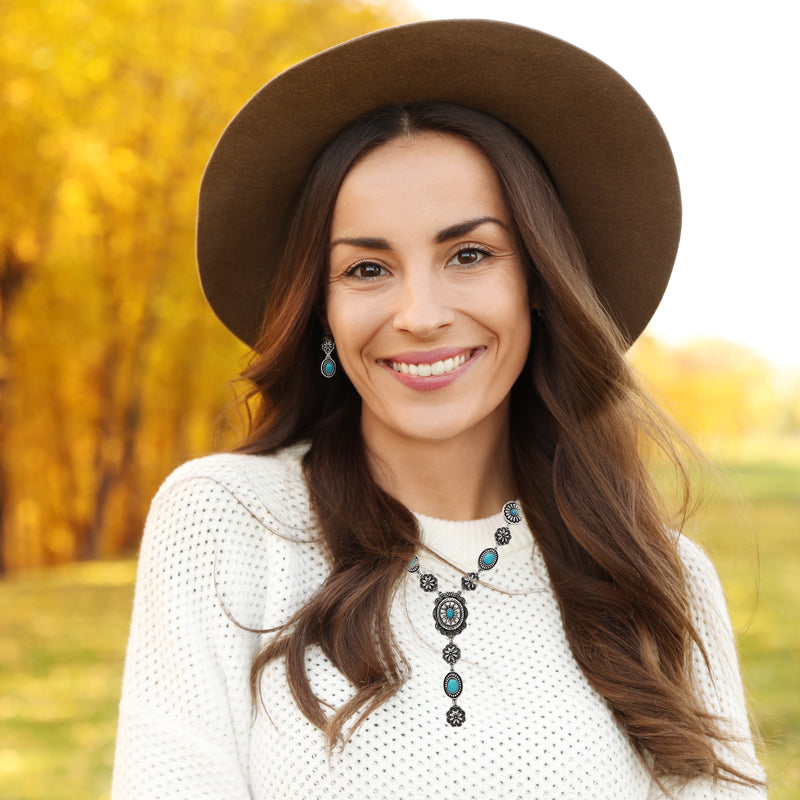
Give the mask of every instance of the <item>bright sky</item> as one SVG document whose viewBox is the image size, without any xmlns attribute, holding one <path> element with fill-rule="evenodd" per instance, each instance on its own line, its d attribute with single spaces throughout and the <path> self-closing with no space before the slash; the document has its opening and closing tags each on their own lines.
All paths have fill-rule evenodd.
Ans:
<svg viewBox="0 0 800 800">
<path fill-rule="evenodd" d="M 800 156 L 800 52 L 796 9 L 790 0 L 762 0 L 758 4 L 736 0 L 673 0 L 669 3 L 649 3 L 642 0 L 550 0 L 546 3 L 521 0 L 412 0 L 423 18 L 480 17 L 517 22 L 553 34 L 585 49 L 614 67 L 639 91 L 657 115 L 671 143 L 681 179 L 684 213 L 681 246 L 670 286 L 648 332 L 673 344 L 701 338 L 722 338 L 748 346 L 768 357 L 777 367 L 800 369 Z"/>
</svg>

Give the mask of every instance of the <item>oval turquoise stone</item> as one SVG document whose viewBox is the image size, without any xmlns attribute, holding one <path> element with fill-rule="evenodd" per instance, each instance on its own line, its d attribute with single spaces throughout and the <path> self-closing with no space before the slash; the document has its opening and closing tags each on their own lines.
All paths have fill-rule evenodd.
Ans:
<svg viewBox="0 0 800 800">
<path fill-rule="evenodd" d="M 332 372 L 333 366 L 331 363 L 326 363 L 325 368 L 326 373 L 330 374 Z"/>
<path fill-rule="evenodd" d="M 449 619 L 452 619 L 454 616 L 454 611 L 452 608 L 448 608 L 450 609 L 447 609 L 446 614 Z"/>
<path fill-rule="evenodd" d="M 495 557 L 492 553 L 486 553 L 483 558 L 483 562 L 488 566 L 494 563 Z"/>
<path fill-rule="evenodd" d="M 447 683 L 447 691 L 452 694 L 457 692 L 459 687 L 458 682 L 455 678 L 450 678 Z"/>
</svg>

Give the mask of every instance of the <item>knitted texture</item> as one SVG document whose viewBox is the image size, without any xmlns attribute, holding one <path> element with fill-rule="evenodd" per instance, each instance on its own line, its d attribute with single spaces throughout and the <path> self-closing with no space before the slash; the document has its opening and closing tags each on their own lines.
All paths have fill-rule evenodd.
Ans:
<svg viewBox="0 0 800 800">
<path fill-rule="evenodd" d="M 468 626 L 455 640 L 463 653 L 455 668 L 465 684 L 457 703 L 466 713 L 465 725 L 453 729 L 444 718 L 452 702 L 443 692 L 443 678 L 450 668 L 440 654 L 448 639 L 436 630 L 432 613 L 436 594 L 421 591 L 418 575 L 408 574 L 398 589 L 387 620 L 409 665 L 408 678 L 396 696 L 369 716 L 345 748 L 328 758 L 322 734 L 302 716 L 291 697 L 282 662 L 272 662 L 260 679 L 266 709 L 250 702 L 249 675 L 253 658 L 271 634 L 258 632 L 281 624 L 313 595 L 327 574 L 326 558 L 318 542 L 300 463 L 304 448 L 297 446 L 273 456 L 217 455 L 187 463 L 168 478 L 153 501 L 142 545 L 121 705 L 112 795 L 115 800 L 171 798 L 237 800 L 422 797 L 652 800 L 662 798 L 603 699 L 592 689 L 571 654 L 543 559 L 525 523 L 513 526 L 511 543 L 501 547 L 498 567 L 483 576 L 476 590 L 467 592 Z M 710 674 L 696 653 L 699 689 L 708 709 L 726 719 L 745 745 L 725 755 L 751 771 L 756 770 L 732 634 L 719 581 L 708 559 L 696 545 L 681 539 L 696 621 L 710 658 Z M 462 571 L 476 571 L 478 553 L 491 545 L 502 516 L 467 522 L 448 522 L 417 515 L 425 544 L 458 569 L 421 550 L 422 571 L 436 574 L 439 591 L 459 591 Z M 337 708 L 352 695 L 352 688 L 316 646 L 307 652 L 306 665 L 312 688 L 323 701 Z M 697 781 L 675 790 L 675 796 L 687 800 L 764 797 L 764 792 Z"/>
</svg>

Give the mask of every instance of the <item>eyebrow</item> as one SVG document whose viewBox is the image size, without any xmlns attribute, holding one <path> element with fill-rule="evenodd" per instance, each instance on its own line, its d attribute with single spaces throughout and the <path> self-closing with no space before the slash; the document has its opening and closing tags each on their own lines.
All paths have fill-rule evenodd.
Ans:
<svg viewBox="0 0 800 800">
<path fill-rule="evenodd" d="M 489 223 L 494 223 L 507 230 L 507 226 L 497 218 L 485 216 L 464 221 L 445 228 L 436 233 L 434 238 L 436 243 L 444 243 L 461 237 L 470 233 L 482 225 Z M 330 248 L 340 244 L 346 244 L 356 247 L 378 250 L 391 250 L 391 243 L 384 238 L 374 237 L 343 237 L 335 240 L 331 243 Z"/>
<path fill-rule="evenodd" d="M 494 223 L 505 229 L 506 227 L 504 223 L 493 217 L 485 216 L 458 223 L 442 230 L 437 233 L 435 239 L 436 243 L 444 243 L 461 237 L 470 233 L 477 228 L 486 223 Z"/>
</svg>

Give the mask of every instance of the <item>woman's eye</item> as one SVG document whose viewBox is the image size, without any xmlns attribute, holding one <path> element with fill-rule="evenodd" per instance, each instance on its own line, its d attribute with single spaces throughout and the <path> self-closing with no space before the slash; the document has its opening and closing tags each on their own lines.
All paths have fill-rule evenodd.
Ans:
<svg viewBox="0 0 800 800">
<path fill-rule="evenodd" d="M 346 275 L 365 280 L 382 277 L 386 270 L 381 265 L 371 262 L 364 262 L 356 264 L 347 271 Z"/>
<path fill-rule="evenodd" d="M 471 265 L 479 263 L 487 257 L 491 255 L 489 251 L 482 248 L 474 247 L 466 247 L 459 250 L 450 260 L 449 264 L 462 265 Z"/>
</svg>

